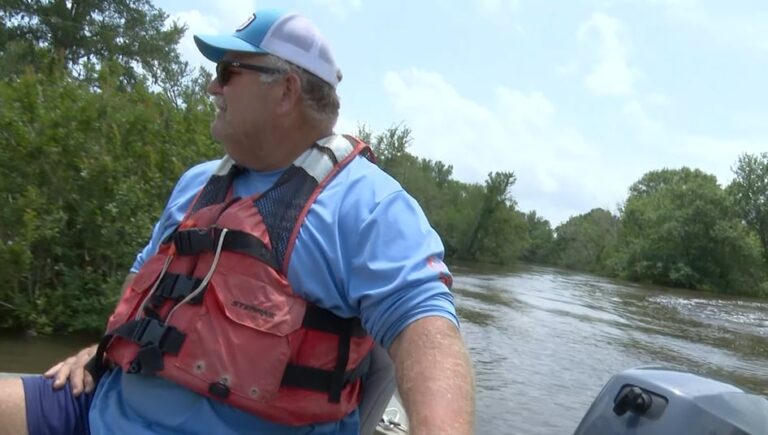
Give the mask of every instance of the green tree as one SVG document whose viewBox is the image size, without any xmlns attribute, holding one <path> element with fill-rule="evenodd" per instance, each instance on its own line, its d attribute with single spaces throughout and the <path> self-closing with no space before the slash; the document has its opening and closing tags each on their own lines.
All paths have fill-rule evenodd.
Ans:
<svg viewBox="0 0 768 435">
<path fill-rule="evenodd" d="M 608 211 L 600 208 L 596 208 L 585 214 L 572 217 L 555 229 L 556 236 L 552 248 L 552 260 L 555 265 L 569 269 L 600 273 L 605 271 L 607 261 L 615 246 L 619 227 L 618 218 Z"/>
<path fill-rule="evenodd" d="M 728 187 L 727 191 L 741 219 L 756 233 L 760 240 L 764 259 L 768 260 L 768 153 L 763 153 L 759 155 L 743 154 L 738 159 L 736 166 L 733 170 L 735 177 Z"/>
<path fill-rule="evenodd" d="M 528 243 L 521 253 L 521 260 L 536 263 L 550 263 L 554 240 L 554 232 L 549 221 L 543 217 L 538 215 L 535 210 L 529 212 L 524 215 L 527 231 L 527 235 Z"/>
<path fill-rule="evenodd" d="M 184 27 L 176 23 L 166 24 L 168 15 L 148 0 L 0 0 L 0 55 L 3 65 L 1 72 L 6 76 L 21 74 L 27 67 L 53 74 L 58 69 L 80 79 L 93 83 L 96 79 L 93 75 L 99 70 L 93 66 L 109 61 L 117 63 L 125 67 L 119 80 L 129 87 L 146 80 L 162 89 L 173 99 L 183 92 L 184 83 L 191 75 L 187 64 L 183 62 L 176 47 L 185 31 Z"/>
<path fill-rule="evenodd" d="M 517 260 L 527 242 L 527 236 L 525 222 L 516 210 L 516 202 L 509 191 L 516 181 L 514 172 L 490 172 L 486 180 L 482 204 L 477 211 L 467 240 L 464 254 L 467 258 L 479 261 L 510 263 Z"/>
<path fill-rule="evenodd" d="M 447 256 L 461 259 L 499 263 L 510 263 L 516 261 L 527 241 L 524 218 L 515 210 L 516 204 L 509 191 L 516 179 L 512 172 L 491 173 L 484 185 L 460 182 L 452 178 L 453 168 L 445 163 L 415 156 L 407 151 L 413 142 L 411 129 L 399 123 L 376 135 L 364 126 L 358 126 L 357 136 L 371 145 L 378 158 L 379 165 L 402 185 L 421 205 L 433 226 L 443 239 Z"/>
<path fill-rule="evenodd" d="M 176 179 L 189 165 L 218 155 L 222 151 L 211 140 L 208 132 L 213 109 L 204 99 L 179 109 L 163 95 L 152 92 L 140 85 L 128 92 L 119 86 L 121 68 L 110 69 L 106 63 L 99 73 L 99 92 L 85 84 L 66 77 L 27 73 L 12 81 L 0 81 L 0 198 L 4 199 L 0 212 L 0 272 L 5 284 L 0 290 L 0 327 L 32 328 L 41 331 L 68 331 L 101 329 L 108 310 L 114 305 L 120 283 L 139 248 L 144 245 Z"/>
<path fill-rule="evenodd" d="M 729 208 L 725 191 L 719 186 L 715 177 L 698 170 L 683 168 L 675 170 L 667 169 L 647 173 L 630 188 L 630 194 L 621 213 L 621 230 L 615 259 L 619 273 L 630 279 L 678 287 L 746 293 L 758 293 L 761 277 L 759 243 Z"/>
</svg>

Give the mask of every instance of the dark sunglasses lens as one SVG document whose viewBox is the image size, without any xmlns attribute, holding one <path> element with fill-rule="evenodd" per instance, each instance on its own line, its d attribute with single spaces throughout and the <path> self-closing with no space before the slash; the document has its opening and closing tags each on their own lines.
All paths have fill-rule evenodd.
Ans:
<svg viewBox="0 0 768 435">
<path fill-rule="evenodd" d="M 224 86 L 228 83 L 231 76 L 231 71 L 229 63 L 218 63 L 216 69 L 217 79 L 219 86 Z"/>
</svg>

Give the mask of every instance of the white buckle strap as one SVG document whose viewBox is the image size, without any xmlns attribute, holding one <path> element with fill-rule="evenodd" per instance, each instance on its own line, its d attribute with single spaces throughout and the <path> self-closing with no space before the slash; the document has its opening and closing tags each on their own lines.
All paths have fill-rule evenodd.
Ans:
<svg viewBox="0 0 768 435">
<path fill-rule="evenodd" d="M 326 148 L 332 151 L 336 157 L 337 161 L 341 162 L 343 160 L 354 150 L 353 144 L 345 136 L 339 135 L 333 135 L 316 142 L 320 146 Z"/>
<path fill-rule="evenodd" d="M 294 161 L 293 165 L 302 168 L 319 183 L 323 181 L 333 169 L 334 163 L 326 153 L 318 150 L 313 146 L 304 152 Z M 341 135 L 334 135 L 318 140 L 317 145 L 331 152 L 336 158 L 336 162 L 341 162 L 354 151 L 354 144 L 348 139 Z M 222 176 L 226 175 L 235 163 L 230 156 L 225 155 L 221 160 L 213 175 L 218 175 Z"/>
<path fill-rule="evenodd" d="M 293 164 L 298 167 L 302 168 L 320 184 L 330 173 L 334 167 L 334 163 L 327 154 L 313 147 L 304 152 Z M 317 145 L 330 151 L 335 156 L 337 161 L 341 162 L 354 151 L 354 146 L 348 139 L 340 135 L 333 135 L 318 141 Z"/>
<path fill-rule="evenodd" d="M 221 160 L 219 164 L 213 174 L 214 175 L 223 176 L 227 175 L 229 171 L 232 167 L 234 165 L 234 161 L 229 155 L 225 155 Z"/>
</svg>

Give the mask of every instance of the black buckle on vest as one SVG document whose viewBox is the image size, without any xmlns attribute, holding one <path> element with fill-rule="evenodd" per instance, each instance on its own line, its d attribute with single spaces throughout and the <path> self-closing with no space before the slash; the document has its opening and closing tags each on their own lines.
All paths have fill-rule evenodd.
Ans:
<svg viewBox="0 0 768 435">
<path fill-rule="evenodd" d="M 162 325 L 158 320 L 146 317 L 137 321 L 134 331 L 131 335 L 130 340 L 136 343 L 141 347 L 155 347 L 163 353 L 177 354 L 178 353 L 185 338 L 184 334 L 174 327 L 169 325 Z"/>
<path fill-rule="evenodd" d="M 139 349 L 136 357 L 131 363 L 127 371 L 130 374 L 135 374 L 139 373 L 147 375 L 153 375 L 164 368 L 163 354 L 158 347 L 153 345 Z"/>
<path fill-rule="evenodd" d="M 173 326 L 161 324 L 159 320 L 146 317 L 125 325 L 133 325 L 133 330 L 128 339 L 139 344 L 140 348 L 135 359 L 131 363 L 127 371 L 132 374 L 137 373 L 152 375 L 164 368 L 163 354 L 178 354 L 186 336 Z"/>
<path fill-rule="evenodd" d="M 215 228 L 209 229 L 192 228 L 178 231 L 172 236 L 177 253 L 181 255 L 196 255 L 202 252 L 215 250 L 217 241 L 220 234 L 220 230 Z"/>
<path fill-rule="evenodd" d="M 162 325 L 156 320 L 149 318 L 142 318 L 136 325 L 135 329 L 131 337 L 131 341 L 135 342 L 143 347 L 147 345 L 158 345 L 163 337 L 163 336 L 166 331 L 166 327 Z"/>
<path fill-rule="evenodd" d="M 178 354 L 187 336 L 172 325 L 164 325 L 156 318 L 146 317 L 141 319 L 130 321 L 108 332 L 101 338 L 95 357 L 95 361 L 89 364 L 89 368 L 96 376 L 100 376 L 106 369 L 103 357 L 108 345 L 114 337 L 119 337 L 134 343 L 140 346 L 136 357 L 127 369 L 127 373 L 135 373 L 152 374 L 163 369 L 163 354 Z"/>
</svg>

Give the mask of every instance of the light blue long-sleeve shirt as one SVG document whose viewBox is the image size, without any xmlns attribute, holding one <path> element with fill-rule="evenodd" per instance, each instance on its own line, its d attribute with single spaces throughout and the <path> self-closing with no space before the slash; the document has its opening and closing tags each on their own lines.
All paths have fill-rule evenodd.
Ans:
<svg viewBox="0 0 768 435">
<path fill-rule="evenodd" d="M 312 206 L 298 236 L 288 269 L 288 278 L 296 294 L 343 317 L 360 317 L 367 331 L 386 348 L 408 324 L 425 316 L 443 316 L 458 324 L 451 293 L 439 278 L 447 272 L 442 262 L 443 245 L 416 202 L 397 182 L 363 157 L 357 157 L 331 181 Z M 278 425 L 190 391 L 163 379 L 138 375 L 125 375 L 115 369 L 100 381 L 90 411 L 91 433 L 171 434 L 190 433 L 241 434 L 358 434 L 359 419 L 356 410 L 339 422 L 299 427 Z M 150 242 L 138 255 L 132 268 L 134 272 L 157 251 L 159 244 L 181 221 L 195 196 L 218 165 L 218 160 L 194 166 L 180 178 L 153 232 Z M 234 180 L 234 195 L 242 197 L 263 192 L 277 180 L 282 171 L 265 172 L 245 171 Z"/>
</svg>

